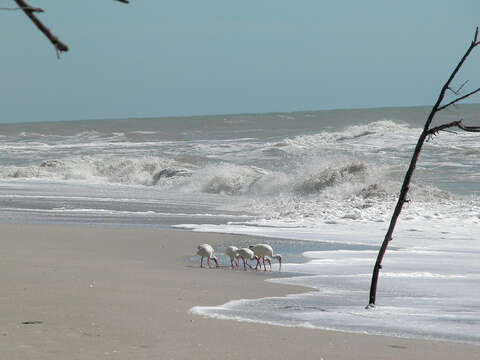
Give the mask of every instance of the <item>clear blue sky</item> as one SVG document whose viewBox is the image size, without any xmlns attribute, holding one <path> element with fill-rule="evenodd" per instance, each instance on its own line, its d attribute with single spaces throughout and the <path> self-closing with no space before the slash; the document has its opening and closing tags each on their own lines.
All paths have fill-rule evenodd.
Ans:
<svg viewBox="0 0 480 360">
<path fill-rule="evenodd" d="M 180 0 L 174 1 L 132 0 L 128 6 L 111 0 L 60 0 L 38 1 L 29 0 L 30 5 L 42 7 L 47 11 L 40 17 L 52 31 L 71 48 L 58 62 L 53 46 L 20 11 L 0 11 L 0 122 L 35 121 L 266 112 L 390 106 L 428 105 L 433 103 L 440 87 L 472 39 L 475 26 L 480 24 L 480 0 L 333 1 L 249 0 Z M 471 87 L 480 87 L 480 49 L 476 50 L 460 79 L 470 79 Z M 13 0 L 0 0 L 0 7 L 14 7 Z M 470 102 L 480 102 L 477 95 Z"/>
</svg>

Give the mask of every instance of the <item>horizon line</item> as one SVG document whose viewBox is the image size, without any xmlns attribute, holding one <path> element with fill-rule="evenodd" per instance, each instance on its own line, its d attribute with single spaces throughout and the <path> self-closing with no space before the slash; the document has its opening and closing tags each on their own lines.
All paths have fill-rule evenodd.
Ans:
<svg viewBox="0 0 480 360">
<path fill-rule="evenodd" d="M 389 109 L 416 108 L 427 108 L 434 105 L 393 106 L 386 106 L 363 107 L 353 108 L 332 108 L 328 109 L 306 110 L 278 111 L 254 112 L 224 113 L 217 113 L 189 115 L 177 115 L 145 116 L 132 116 L 120 118 L 113 117 L 97 118 L 74 119 L 56 120 L 44 120 L 4 122 L 0 121 L 0 125 L 26 124 L 45 123 L 75 122 L 88 121 L 105 121 L 128 120 L 159 119 L 174 119 L 189 118 L 210 117 L 233 116 L 271 115 L 280 114 L 311 113 L 319 112 L 342 111 L 376 110 Z M 456 106 L 462 106 L 466 105 L 469 106 L 480 105 L 480 101 L 473 103 L 461 103 Z"/>
</svg>

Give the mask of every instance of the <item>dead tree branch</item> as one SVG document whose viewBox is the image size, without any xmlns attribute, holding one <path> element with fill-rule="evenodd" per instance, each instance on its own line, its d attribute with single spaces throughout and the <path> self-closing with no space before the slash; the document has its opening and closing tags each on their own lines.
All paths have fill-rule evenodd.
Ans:
<svg viewBox="0 0 480 360">
<path fill-rule="evenodd" d="M 432 128 L 428 130 L 428 135 L 433 136 L 431 135 L 435 135 L 435 136 L 441 131 L 446 131 L 446 129 L 453 127 L 460 127 L 461 125 L 461 121 L 463 120 L 457 120 L 459 121 L 455 121 L 448 123 Z"/>
<path fill-rule="evenodd" d="M 475 90 L 470 92 L 467 94 L 457 98 L 454 100 L 440 107 L 439 107 L 437 111 L 440 111 L 450 106 L 451 105 L 455 104 L 457 102 L 469 97 L 474 94 L 480 91 L 480 88 L 479 88 Z"/>
<path fill-rule="evenodd" d="M 19 8 L 8 8 L 8 10 L 16 10 L 21 9 L 25 14 L 37 27 L 48 39 L 54 46 L 58 57 L 59 57 L 60 52 L 64 52 L 68 51 L 68 46 L 51 33 L 50 29 L 45 26 L 35 15 L 34 13 L 44 12 L 44 9 L 32 7 L 27 4 L 25 0 L 14 0 L 18 7 Z M 116 0 L 116 1 L 129 4 L 129 0 Z M 7 10 L 7 8 L 2 8 L 2 10 Z"/>
<path fill-rule="evenodd" d="M 480 132 L 480 126 L 465 126 L 462 124 L 462 120 L 459 120 L 448 123 L 429 129 L 428 134 L 431 135 L 436 135 L 441 131 L 445 131 L 445 129 L 453 127 L 457 127 L 467 132 Z"/>
<path fill-rule="evenodd" d="M 430 128 L 434 116 L 440 111 L 480 91 L 480 88 L 473 91 L 450 102 L 445 105 L 441 105 L 445 95 L 446 91 L 450 89 L 450 85 L 460 69 L 474 48 L 480 44 L 478 38 L 479 28 L 477 27 L 475 31 L 474 39 L 442 88 L 436 101 L 427 119 L 422 132 L 418 140 L 409 166 L 403 181 L 399 197 L 392 216 L 389 227 L 386 234 L 379 251 L 376 262 L 374 266 L 371 283 L 368 308 L 375 306 L 377 285 L 379 272 L 382 267 L 382 261 L 389 243 L 392 239 L 393 232 L 398 218 L 402 210 L 404 203 L 408 202 L 407 195 L 411 179 L 423 145 L 426 139 L 430 136 L 435 135 L 440 131 L 453 127 L 457 127 L 465 131 L 476 132 L 480 132 L 480 126 L 475 126 L 471 127 L 461 124 L 461 120 L 445 124 L 432 128 Z"/>
<path fill-rule="evenodd" d="M 31 10 L 31 6 L 27 4 L 24 0 L 14 0 L 21 9 L 23 10 L 25 14 L 37 27 L 50 41 L 54 46 L 57 51 L 64 51 L 64 52 L 68 51 L 68 46 L 62 42 L 54 35 L 50 31 L 34 14 L 34 11 Z"/>
</svg>

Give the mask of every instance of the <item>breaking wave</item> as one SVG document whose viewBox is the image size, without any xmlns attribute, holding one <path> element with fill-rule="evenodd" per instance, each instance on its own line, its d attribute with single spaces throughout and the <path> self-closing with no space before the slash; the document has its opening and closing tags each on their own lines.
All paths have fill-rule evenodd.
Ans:
<svg viewBox="0 0 480 360">
<path fill-rule="evenodd" d="M 54 159 L 46 160 L 37 165 L 19 166 L 8 166 L 0 169 L 0 176 L 3 178 L 29 178 L 58 180 L 62 180 L 66 181 L 71 180 L 92 183 L 105 183 L 152 186 L 162 183 L 166 185 L 170 184 L 174 178 L 189 176 L 193 168 L 191 165 L 178 163 L 170 159 L 158 157 L 133 158 L 105 156 L 83 156 L 64 160 Z"/>
<path fill-rule="evenodd" d="M 309 150 L 334 144 L 339 145 L 353 141 L 359 144 L 363 142 L 365 144 L 374 144 L 386 138 L 403 143 L 410 143 L 415 140 L 419 133 L 418 129 L 409 127 L 407 124 L 399 123 L 389 120 L 383 120 L 361 125 L 352 125 L 341 131 L 325 131 L 315 134 L 301 135 L 286 139 L 280 142 L 274 143 L 271 146 L 280 147 L 285 151 L 299 149 Z"/>
<path fill-rule="evenodd" d="M 105 156 L 83 156 L 67 159 L 51 159 L 42 161 L 38 165 L 6 167 L 0 169 L 0 175 L 4 178 L 18 178 L 76 182 L 149 186 L 154 186 L 160 189 L 175 189 L 180 192 L 193 194 L 198 193 L 229 196 L 233 199 L 225 208 L 261 214 L 264 219 L 281 219 L 285 221 L 302 219 L 306 223 L 320 219 L 329 222 L 335 222 L 340 219 L 384 221 L 396 198 L 400 185 L 388 166 L 383 167 L 347 157 L 326 158 L 312 157 L 296 164 L 291 168 L 271 170 L 251 165 L 232 164 L 224 162 L 208 164 L 202 166 L 179 162 L 165 157 L 152 157 L 136 158 Z M 410 196 L 418 203 L 428 203 L 451 200 L 450 194 L 435 187 L 416 183 L 411 186 Z"/>
</svg>

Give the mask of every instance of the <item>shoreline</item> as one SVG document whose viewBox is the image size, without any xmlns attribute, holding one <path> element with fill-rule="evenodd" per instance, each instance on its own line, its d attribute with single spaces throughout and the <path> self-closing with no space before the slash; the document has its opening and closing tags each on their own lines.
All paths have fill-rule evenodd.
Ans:
<svg viewBox="0 0 480 360">
<path fill-rule="evenodd" d="M 263 359 L 267 354 L 278 359 L 443 359 L 470 360 L 478 356 L 479 346 L 465 343 L 412 339 L 305 328 L 277 326 L 251 322 L 227 321 L 191 314 L 190 309 L 195 306 L 217 306 L 236 299 L 248 299 L 302 293 L 312 289 L 263 281 L 272 273 L 253 273 L 224 269 L 199 269 L 195 256 L 196 245 L 206 242 L 219 247 L 254 238 L 246 236 L 194 232 L 174 229 L 168 230 L 69 225 L 34 225 L 0 224 L 1 241 L 0 262 L 2 292 L 0 299 L 3 318 L 0 322 L 0 347 L 5 358 L 12 359 L 181 359 L 209 359 L 213 357 L 239 359 L 247 356 L 251 359 Z"/>
</svg>

